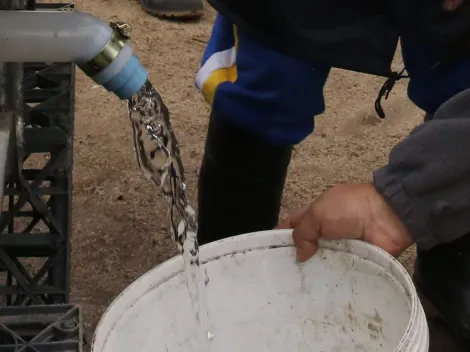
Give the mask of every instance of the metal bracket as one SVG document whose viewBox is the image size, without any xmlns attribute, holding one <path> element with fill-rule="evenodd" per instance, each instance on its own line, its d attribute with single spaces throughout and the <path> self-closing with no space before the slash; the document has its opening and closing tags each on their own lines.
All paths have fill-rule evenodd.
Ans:
<svg viewBox="0 0 470 352">
<path fill-rule="evenodd" d="M 84 352 L 85 335 L 81 307 L 73 305 L 37 305 L 39 306 L 19 307 L 8 307 L 0 309 L 0 351 L 13 351 L 18 352 L 37 351 L 60 352 L 58 351 Z"/>
</svg>

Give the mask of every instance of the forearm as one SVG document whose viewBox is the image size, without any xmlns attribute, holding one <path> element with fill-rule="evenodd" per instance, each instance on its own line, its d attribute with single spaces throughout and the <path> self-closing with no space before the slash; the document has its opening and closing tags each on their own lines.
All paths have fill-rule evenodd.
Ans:
<svg viewBox="0 0 470 352">
<path fill-rule="evenodd" d="M 374 172 L 374 183 L 377 189 L 404 222 L 416 243 L 423 249 L 429 249 L 440 243 L 448 242 L 470 232 L 470 90 L 461 93 L 441 106 L 436 113 L 434 119 L 419 126 L 404 140 L 393 148 L 386 166 Z"/>
</svg>

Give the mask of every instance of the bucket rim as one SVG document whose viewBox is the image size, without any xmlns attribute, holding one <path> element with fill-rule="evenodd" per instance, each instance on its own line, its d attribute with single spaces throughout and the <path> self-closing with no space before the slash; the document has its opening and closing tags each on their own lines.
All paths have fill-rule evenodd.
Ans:
<svg viewBox="0 0 470 352">
<path fill-rule="evenodd" d="M 146 272 L 131 283 L 109 304 L 99 321 L 93 335 L 91 347 L 91 352 L 104 352 L 110 334 L 122 315 L 143 296 L 170 279 L 184 271 L 184 264 L 182 255 L 178 254 L 169 260 L 165 261 Z M 409 343 L 410 338 L 414 333 L 419 312 L 420 303 L 415 287 L 409 274 L 398 260 L 382 249 L 365 241 L 352 239 L 336 240 L 329 240 L 319 239 L 319 247 L 324 249 L 344 252 L 358 256 L 380 266 L 390 272 L 391 278 L 396 280 L 403 288 L 407 297 L 410 310 L 410 317 L 404 334 L 394 351 L 402 351 Z M 289 247 L 294 247 L 291 229 L 276 229 L 249 233 L 235 236 L 209 243 L 200 247 L 200 260 L 201 264 L 216 260 L 229 255 L 263 249 Z M 296 250 L 293 248 L 293 256 Z"/>
</svg>

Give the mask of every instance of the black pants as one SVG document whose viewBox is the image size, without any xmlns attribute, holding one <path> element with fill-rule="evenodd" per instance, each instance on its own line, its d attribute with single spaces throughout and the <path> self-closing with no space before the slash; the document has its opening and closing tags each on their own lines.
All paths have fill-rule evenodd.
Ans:
<svg viewBox="0 0 470 352">
<path fill-rule="evenodd" d="M 273 146 L 263 141 L 260 137 L 228 124 L 215 116 L 211 116 L 203 159 L 199 177 L 198 200 L 198 217 L 199 225 L 198 238 L 201 245 L 210 242 L 244 233 L 271 229 L 277 225 L 284 185 L 292 151 L 292 146 Z"/>
</svg>

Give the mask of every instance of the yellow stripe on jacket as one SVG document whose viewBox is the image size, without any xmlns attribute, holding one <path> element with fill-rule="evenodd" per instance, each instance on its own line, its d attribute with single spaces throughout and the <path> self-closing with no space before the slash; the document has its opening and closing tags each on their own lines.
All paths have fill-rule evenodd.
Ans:
<svg viewBox="0 0 470 352">
<path fill-rule="evenodd" d="M 236 27 L 233 26 L 234 45 L 232 48 L 212 54 L 210 58 L 201 66 L 196 76 L 196 84 L 201 91 L 206 101 L 211 105 L 212 105 L 216 91 L 220 84 L 226 82 L 235 82 L 237 78 L 236 56 L 238 49 L 238 36 Z"/>
</svg>

